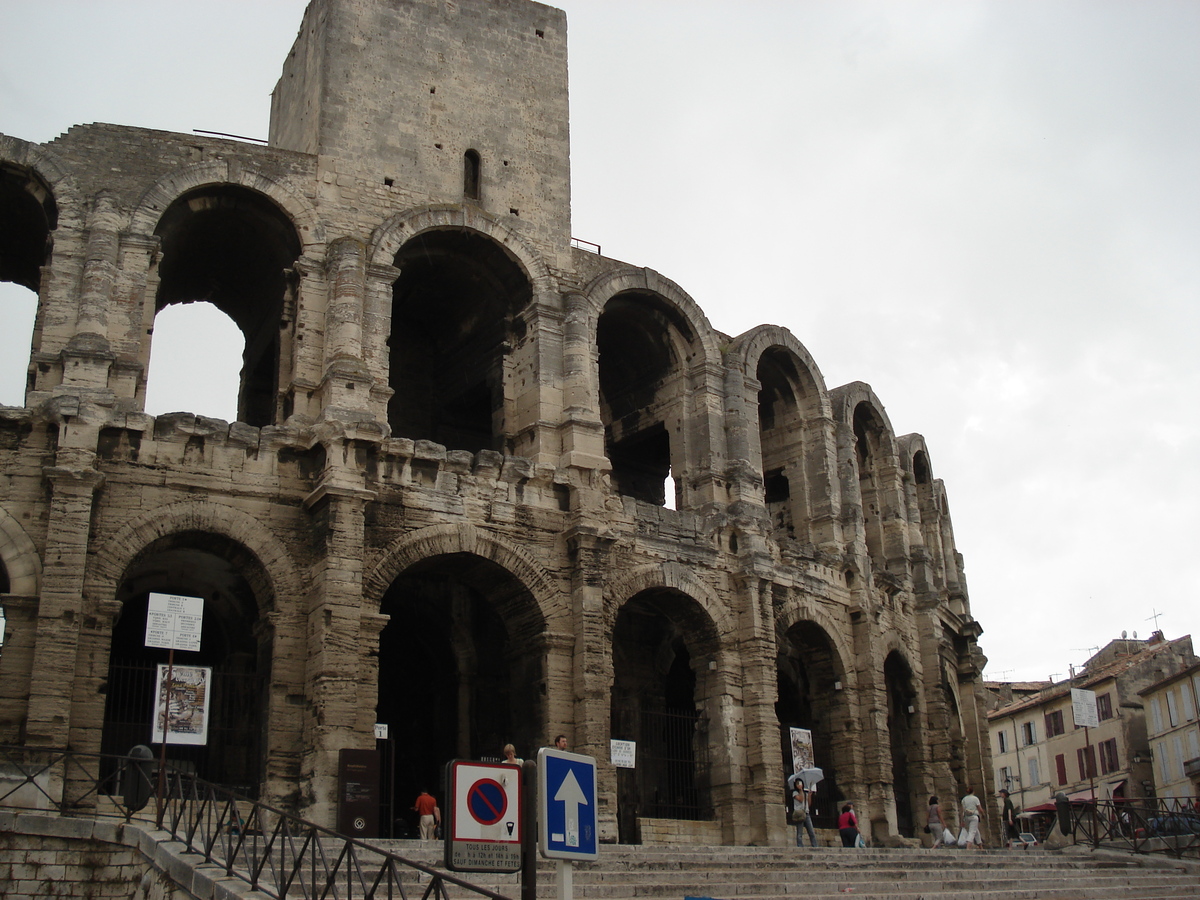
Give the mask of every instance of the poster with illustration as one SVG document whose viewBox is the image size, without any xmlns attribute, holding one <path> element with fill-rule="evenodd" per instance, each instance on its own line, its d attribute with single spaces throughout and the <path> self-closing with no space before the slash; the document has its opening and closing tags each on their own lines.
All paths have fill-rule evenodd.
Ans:
<svg viewBox="0 0 1200 900">
<path fill-rule="evenodd" d="M 798 772 L 815 767 L 812 736 L 811 730 L 793 727 L 790 730 L 790 738 L 792 758 L 792 772 Z"/>
<path fill-rule="evenodd" d="M 210 699 L 211 668 L 194 666 L 175 666 L 171 673 L 169 702 L 168 697 L 168 665 L 159 665 L 157 672 L 152 736 L 151 741 L 160 744 L 163 740 L 164 710 L 167 709 L 167 744 L 206 745 Z"/>
</svg>

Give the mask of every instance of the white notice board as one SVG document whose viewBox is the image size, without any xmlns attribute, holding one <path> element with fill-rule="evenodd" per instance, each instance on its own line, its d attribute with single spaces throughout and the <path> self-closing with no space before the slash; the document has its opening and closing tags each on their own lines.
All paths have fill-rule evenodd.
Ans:
<svg viewBox="0 0 1200 900">
<path fill-rule="evenodd" d="M 203 613 L 203 598 L 164 594 L 151 592 L 149 596 L 145 642 L 144 646 L 189 651 L 200 651 Z"/>
</svg>

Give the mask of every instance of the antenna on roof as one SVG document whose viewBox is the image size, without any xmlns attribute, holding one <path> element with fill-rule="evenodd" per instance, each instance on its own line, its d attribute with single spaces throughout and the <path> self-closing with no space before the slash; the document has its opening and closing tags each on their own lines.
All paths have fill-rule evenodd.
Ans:
<svg viewBox="0 0 1200 900">
<path fill-rule="evenodd" d="M 1158 620 L 1162 614 L 1154 610 L 1152 616 L 1147 618 L 1146 621 L 1151 621 L 1152 619 L 1154 623 L 1155 631 L 1160 630 L 1159 627 Z M 1152 610 L 1154 609 L 1152 606 Z"/>
</svg>

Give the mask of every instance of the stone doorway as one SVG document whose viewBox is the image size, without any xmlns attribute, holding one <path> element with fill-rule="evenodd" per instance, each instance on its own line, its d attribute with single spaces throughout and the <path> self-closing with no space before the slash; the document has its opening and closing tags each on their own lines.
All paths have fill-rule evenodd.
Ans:
<svg viewBox="0 0 1200 900">
<path fill-rule="evenodd" d="M 790 728 L 803 728 L 812 731 L 814 765 L 824 771 L 824 780 L 817 786 L 813 814 L 814 825 L 823 828 L 835 828 L 839 804 L 846 799 L 841 782 L 850 774 L 846 769 L 851 756 L 844 727 L 838 727 L 838 721 L 846 719 L 843 665 L 825 630 L 812 621 L 798 621 L 790 627 L 779 642 L 780 653 L 777 662 L 778 698 L 776 712 L 781 728 L 781 749 L 785 772 L 780 774 L 780 795 L 786 796 L 783 776 L 792 770 Z"/>
<path fill-rule="evenodd" d="M 105 706 L 101 744 L 102 753 L 125 754 L 136 744 L 151 744 L 151 718 L 157 665 L 168 663 L 168 650 L 144 647 L 149 593 L 155 592 L 203 598 L 205 615 L 199 652 L 175 651 L 175 666 L 202 666 L 212 668 L 207 744 L 201 746 L 168 744 L 167 759 L 171 763 L 206 780 L 226 786 L 250 796 L 257 796 L 263 776 L 263 735 L 267 726 L 266 687 L 270 665 L 270 640 L 259 613 L 260 599 L 253 583 L 258 581 L 254 559 L 245 549 L 218 535 L 194 534 L 164 538 L 141 555 L 127 570 L 116 593 L 122 607 L 112 631 L 107 677 L 104 686 Z"/>
<path fill-rule="evenodd" d="M 513 742 L 519 757 L 531 757 L 548 739 L 544 734 L 544 623 L 535 600 L 519 579 L 497 564 L 469 553 L 453 553 L 426 559 L 409 567 L 394 580 L 382 599 L 381 612 L 391 617 L 380 636 L 376 722 L 388 724 L 396 760 L 390 789 L 393 817 L 411 828 L 415 823 L 410 807 L 421 789 L 434 794 L 445 811 L 445 767 L 452 759 L 501 759 L 503 745 Z"/>
<path fill-rule="evenodd" d="M 613 633 L 614 680 L 610 713 L 612 738 L 637 742 L 637 768 L 617 770 L 618 838 L 621 843 L 640 843 L 639 819 L 711 820 L 714 814 L 710 788 L 711 775 L 709 733 L 705 699 L 714 688 L 706 660 L 715 658 L 715 641 L 709 621 L 692 599 L 670 589 L 651 589 L 635 595 L 619 611 Z"/>
</svg>

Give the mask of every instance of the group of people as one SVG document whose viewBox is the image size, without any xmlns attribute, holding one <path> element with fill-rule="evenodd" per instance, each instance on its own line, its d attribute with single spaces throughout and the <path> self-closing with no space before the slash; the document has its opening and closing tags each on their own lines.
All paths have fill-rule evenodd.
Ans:
<svg viewBox="0 0 1200 900">
<path fill-rule="evenodd" d="M 932 795 L 929 800 L 926 831 L 932 835 L 933 847 L 957 845 L 969 849 L 978 849 L 983 846 L 980 834 L 980 823 L 986 819 L 985 805 L 970 787 L 960 802 L 962 825 L 957 841 L 943 818 L 938 798 Z M 1002 789 L 999 794 L 1003 801 L 1002 812 L 1002 823 L 1005 840 L 1010 841 L 1018 839 L 1019 833 L 1015 807 L 1010 798 L 1009 791 Z"/>
<path fill-rule="evenodd" d="M 441 823 L 441 812 L 435 798 L 425 790 L 421 790 L 411 809 L 418 814 L 420 840 L 431 841 L 437 839 Z M 504 764 L 523 765 L 523 759 L 517 757 L 514 745 L 510 743 L 503 747 Z M 566 751 L 568 747 L 566 735 L 560 734 L 555 737 L 553 745 L 555 749 Z"/>
<path fill-rule="evenodd" d="M 957 841 L 945 822 L 937 796 L 930 796 L 925 831 L 933 837 L 933 847 L 958 845 L 970 849 L 981 849 L 980 824 L 986 818 L 985 805 L 970 787 L 960 802 L 962 825 Z M 806 784 L 798 772 L 788 778 L 788 785 L 792 798 L 792 821 L 796 827 L 796 847 L 802 847 L 802 829 L 806 831 L 812 847 L 817 847 L 818 843 L 812 823 L 812 805 L 816 785 Z M 848 802 L 843 805 L 837 821 L 837 827 L 843 848 L 865 847 L 858 825 L 853 803 Z M 1006 789 L 998 793 L 1003 798 L 1002 821 L 1006 840 L 1016 840 L 1019 834 L 1015 808 Z"/>
</svg>

